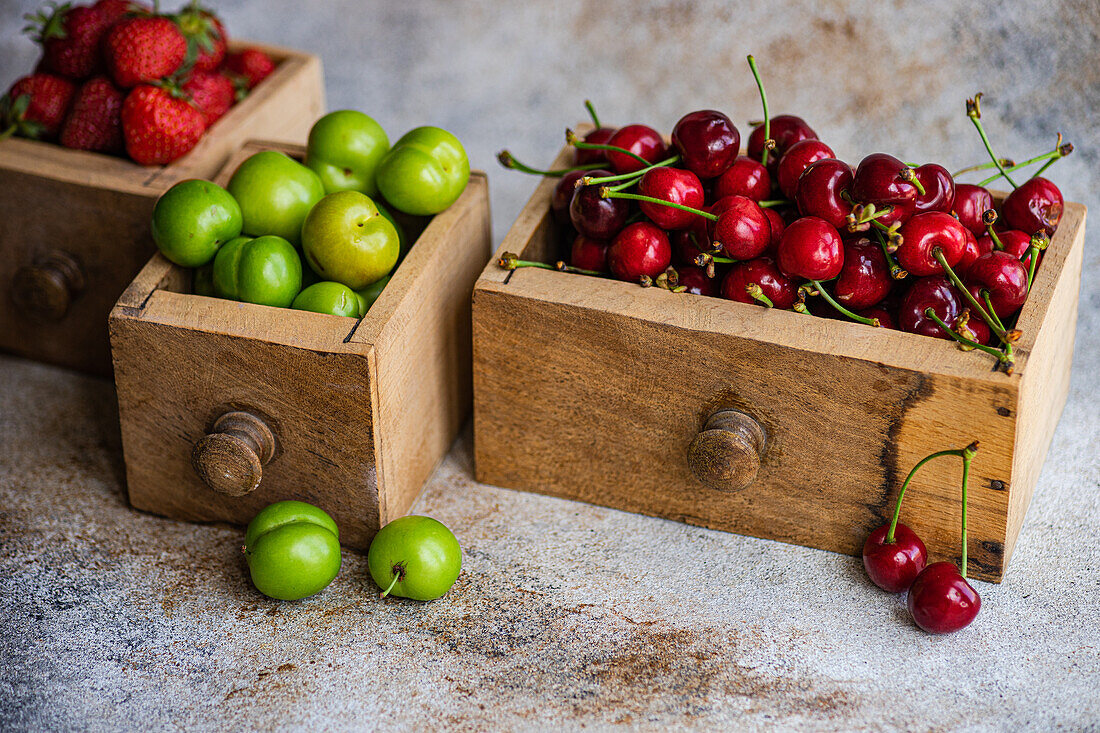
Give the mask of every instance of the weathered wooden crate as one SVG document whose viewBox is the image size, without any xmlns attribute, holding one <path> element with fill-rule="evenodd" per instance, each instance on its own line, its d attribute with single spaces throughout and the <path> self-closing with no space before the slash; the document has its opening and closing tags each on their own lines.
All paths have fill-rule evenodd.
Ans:
<svg viewBox="0 0 1100 733">
<path fill-rule="evenodd" d="M 899 485 L 910 468 L 927 453 L 982 441 L 972 472 L 969 518 L 971 574 L 999 582 L 1005 571 L 1068 391 L 1084 239 L 1085 207 L 1071 202 L 1039 270 L 1034 292 L 1019 317 L 1022 335 L 1012 376 L 992 370 L 992 358 L 958 350 L 954 343 L 916 335 L 603 279 L 530 268 L 508 272 L 490 262 L 475 286 L 473 305 L 476 473 L 479 480 L 755 536 L 856 555 L 870 531 L 890 518 Z M 936 559 L 959 556 L 960 461 L 943 460 L 927 465 L 907 494 L 902 519 L 920 534 Z M 557 238 L 548 208 L 555 180 L 543 179 L 496 254 L 511 250 L 525 259 L 553 261 Z M 691 469 L 720 478 L 724 470 L 756 477 L 746 489 L 733 493 L 707 488 Z M 713 418 L 705 435 L 691 465 L 688 449 Z M 554 167 L 570 160 L 564 150 Z"/>
<path fill-rule="evenodd" d="M 154 203 L 161 193 L 180 180 L 212 177 L 246 140 L 258 137 L 301 142 L 325 106 L 320 58 L 297 51 L 236 40 L 232 48 L 259 47 L 277 61 L 277 69 L 210 129 L 191 152 L 168 166 L 144 167 L 123 158 L 67 149 L 55 144 L 22 139 L 0 140 L 0 350 L 109 377 L 111 368 L 106 316 L 123 290 L 155 251 L 149 224 Z"/>
<path fill-rule="evenodd" d="M 190 294 L 191 273 L 156 254 L 126 290 L 109 317 L 129 498 L 136 508 L 180 519 L 246 523 L 268 503 L 293 498 L 321 506 L 339 523 L 343 543 L 365 549 L 380 526 L 406 513 L 424 483 L 451 445 L 471 406 L 470 293 L 492 247 L 487 177 L 476 171 L 458 202 L 435 217 L 405 221 L 416 242 L 366 316 L 358 319 L 243 303 Z M 301 158 L 302 147 L 255 144 L 246 146 L 215 179 L 223 185 L 244 158 L 261 149 L 278 149 Z"/>
</svg>

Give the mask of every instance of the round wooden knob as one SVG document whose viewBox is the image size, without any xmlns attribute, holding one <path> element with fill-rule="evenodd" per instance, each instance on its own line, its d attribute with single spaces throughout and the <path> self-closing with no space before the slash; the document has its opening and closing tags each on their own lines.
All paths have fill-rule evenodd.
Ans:
<svg viewBox="0 0 1100 733">
<path fill-rule="evenodd" d="M 262 469 L 273 457 L 275 450 L 275 436 L 265 422 L 251 413 L 238 411 L 224 414 L 216 420 L 211 431 L 196 443 L 192 452 L 192 464 L 197 474 L 210 489 L 226 495 L 238 497 L 246 495 L 258 487 L 262 478 Z"/>
<path fill-rule="evenodd" d="M 12 295 L 16 304 L 26 315 L 45 320 L 59 320 L 67 314 L 72 301 L 84 288 L 85 279 L 79 264 L 72 256 L 60 251 L 53 251 L 33 264 L 21 267 L 13 276 Z"/>
<path fill-rule="evenodd" d="M 766 447 L 766 433 L 757 421 L 744 412 L 732 409 L 723 409 L 712 415 L 708 420 L 703 430 L 696 435 L 688 449 L 688 463 L 694 475 L 708 487 L 719 491 L 734 492 L 744 489 L 752 483 L 756 476 Z"/>
</svg>

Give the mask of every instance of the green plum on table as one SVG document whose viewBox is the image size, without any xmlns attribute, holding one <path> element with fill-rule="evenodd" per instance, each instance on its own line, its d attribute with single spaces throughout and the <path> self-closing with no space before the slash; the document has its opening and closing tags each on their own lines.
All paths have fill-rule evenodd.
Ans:
<svg viewBox="0 0 1100 733">
<path fill-rule="evenodd" d="M 295 501 L 282 501 L 270 505 L 260 512 L 247 526 L 244 550 L 254 585 L 263 594 L 279 600 L 296 600 L 316 594 L 329 585 L 339 572 L 341 561 L 338 529 L 333 519 L 321 509 L 305 502 Z"/>
<path fill-rule="evenodd" d="M 307 262 L 320 277 L 341 283 L 355 290 L 364 288 L 390 272 L 396 263 L 399 255 L 399 238 L 396 230 L 367 195 L 353 191 L 343 191 L 327 195 L 311 209 L 302 226 L 302 247 Z"/>
<path fill-rule="evenodd" d="M 400 138 L 381 160 L 376 171 L 376 181 L 379 191 L 388 203 L 398 210 L 415 215 L 431 215 L 441 212 L 457 200 L 466 186 L 470 172 L 468 157 L 460 141 L 451 133 L 441 128 L 426 126 L 413 129 Z"/>
<path fill-rule="evenodd" d="M 274 151 L 262 151 L 251 156 L 242 163 L 234 173 L 227 186 L 228 192 L 238 201 L 243 217 L 243 233 L 252 236 L 277 235 L 297 246 L 300 242 L 302 224 L 312 206 L 325 195 L 324 185 L 314 171 L 280 152 Z"/>
<path fill-rule="evenodd" d="M 241 233 L 243 220 L 241 207 L 228 191 L 209 181 L 193 179 L 179 182 L 167 190 L 154 205 L 152 220 L 152 236 L 161 253 L 173 263 L 186 267 L 198 267 L 209 263 L 223 244 Z"/>
<path fill-rule="evenodd" d="M 340 283 L 328 281 L 321 281 L 303 289 L 294 300 L 291 307 L 295 309 L 355 318 L 361 317 L 365 313 L 366 309 L 363 299 L 354 291 Z"/>
<path fill-rule="evenodd" d="M 255 238 L 239 237 L 225 244 L 215 257 L 213 269 L 213 283 L 216 294 L 220 297 L 246 302 L 279 307 L 289 307 L 301 290 L 302 266 L 297 250 L 286 240 L 280 237 L 269 235 Z"/>
<path fill-rule="evenodd" d="M 364 113 L 353 110 L 342 110 L 329 113 L 316 121 L 309 133 L 304 164 L 316 172 L 323 184 L 326 193 L 348 190 L 358 191 L 373 197 L 377 192 L 375 173 L 378 163 L 389 148 L 389 140 L 383 128 L 373 119 Z"/>
<path fill-rule="evenodd" d="M 423 601 L 439 598 L 453 586 L 461 571 L 461 548 L 455 536 L 445 525 L 430 517 L 411 515 L 396 519 L 385 526 L 377 533 L 368 550 L 368 568 L 373 579 L 382 590 L 381 596 L 392 595 Z"/>
</svg>

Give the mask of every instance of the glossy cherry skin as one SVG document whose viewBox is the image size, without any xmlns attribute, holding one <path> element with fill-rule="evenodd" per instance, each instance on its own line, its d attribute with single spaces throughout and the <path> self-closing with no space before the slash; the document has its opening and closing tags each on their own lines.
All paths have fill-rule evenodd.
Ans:
<svg viewBox="0 0 1100 733">
<path fill-rule="evenodd" d="M 975 237 L 970 231 L 964 227 L 966 238 L 966 244 L 964 248 L 963 254 L 959 261 L 955 264 L 953 269 L 960 278 L 964 278 L 974 260 L 981 255 L 987 252 L 992 251 L 993 247 L 992 239 L 987 236 L 979 238 Z"/>
<path fill-rule="evenodd" d="M 703 226 L 702 240 L 696 227 L 684 230 L 673 231 L 669 233 L 671 245 L 673 249 L 673 264 L 678 267 L 682 265 L 694 265 L 699 254 L 707 251 L 696 243 L 700 241 L 709 241 L 705 232 L 707 227 Z"/>
<path fill-rule="evenodd" d="M 612 175 L 607 171 L 573 171 L 562 176 L 555 187 L 551 199 L 551 213 L 556 223 L 563 224 L 569 222 L 569 209 L 576 187 L 576 182 L 586 174 L 599 175 Z"/>
<path fill-rule="evenodd" d="M 751 283 L 759 285 L 764 295 L 769 298 L 775 308 L 787 310 L 792 307 L 797 297 L 797 287 L 792 280 L 779 271 L 775 264 L 770 258 L 760 257 L 733 265 L 722 281 L 721 296 L 726 299 L 749 304 L 760 304 L 746 291 L 746 286 Z"/>
<path fill-rule="evenodd" d="M 1007 252 L 1020 259 L 1025 268 L 1030 267 L 1031 257 L 1029 253 L 1031 238 L 1028 234 L 1018 230 L 997 231 L 998 236 L 1003 246 L 1003 251 Z M 983 251 L 993 251 L 995 246 L 991 237 L 987 234 L 979 238 L 979 246 Z M 1041 263 L 1042 257 L 1040 253 L 1037 264 Z"/>
<path fill-rule="evenodd" d="M 851 214 L 851 204 L 840 195 L 848 191 L 853 179 L 853 173 L 849 165 L 834 158 L 824 158 L 810 164 L 798 178 L 794 199 L 802 216 L 816 216 L 822 218 L 838 229 L 846 228 L 846 217 Z"/>
<path fill-rule="evenodd" d="M 994 204 L 992 196 L 988 190 L 975 184 L 960 183 L 956 184 L 954 202 L 952 210 L 958 217 L 959 221 L 978 238 L 986 231 L 986 226 L 982 219 L 984 212 L 994 208 Z"/>
<path fill-rule="evenodd" d="M 800 117 L 792 115 L 778 115 L 770 119 L 770 135 L 777 145 L 769 154 L 769 170 L 774 171 L 780 159 L 791 146 L 800 141 L 808 139 L 818 139 L 817 133 Z M 765 136 L 764 124 L 753 129 L 749 136 L 747 143 L 747 153 L 750 158 L 761 161 Z"/>
<path fill-rule="evenodd" d="M 946 213 L 950 213 L 954 204 L 956 190 L 954 180 L 949 171 L 941 165 L 929 163 L 912 169 L 916 179 L 921 183 L 925 190 L 924 195 L 918 192 L 915 201 L 915 209 L 918 214 L 928 211 L 938 211 Z"/>
<path fill-rule="evenodd" d="M 771 229 L 768 217 L 754 200 L 742 196 L 729 196 L 720 200 L 724 205 L 711 232 L 712 242 L 716 245 L 720 243 L 727 257 L 738 260 L 748 260 L 763 254 L 769 246 L 771 239 Z"/>
<path fill-rule="evenodd" d="M 858 310 L 870 307 L 882 301 L 890 292 L 893 286 L 893 281 L 885 255 L 878 244 L 864 237 L 843 242 L 844 262 L 833 289 L 835 297 L 849 309 Z"/>
<path fill-rule="evenodd" d="M 930 307 L 942 321 L 952 328 L 963 307 L 963 297 L 944 276 L 935 275 L 916 279 L 903 297 L 898 312 L 898 328 L 903 331 L 947 339 L 952 338 L 937 323 L 926 315 L 925 310 Z"/>
<path fill-rule="evenodd" d="M 667 149 L 661 134 L 649 126 L 634 124 L 619 128 L 606 144 L 627 150 L 640 156 L 651 164 L 658 162 L 666 157 Z M 606 156 L 615 172 L 621 174 L 640 170 L 646 166 L 634 158 L 619 152 L 607 151 Z"/>
<path fill-rule="evenodd" d="M 965 327 L 971 333 L 964 333 L 962 329 L 956 323 L 956 328 L 963 336 L 983 345 L 988 345 L 992 338 L 992 332 L 987 324 L 978 316 L 971 314 Z"/>
<path fill-rule="evenodd" d="M 960 573 L 957 567 L 951 562 L 938 562 L 927 566 L 916 578 L 909 590 L 907 605 L 915 623 L 926 632 L 936 634 L 952 633 L 968 626 L 979 613 L 981 606 L 980 596 Z"/>
<path fill-rule="evenodd" d="M 942 250 L 945 259 L 952 268 L 959 262 L 963 255 L 967 245 L 965 228 L 951 215 L 940 212 L 926 212 L 912 217 L 902 225 L 899 231 L 903 240 L 895 255 L 899 265 L 913 276 L 922 277 L 944 272 L 943 267 L 933 254 L 936 248 Z"/>
<path fill-rule="evenodd" d="M 609 242 L 605 240 L 594 239 L 583 235 L 577 235 L 573 242 L 571 249 L 570 264 L 578 268 L 600 272 L 607 272 L 607 251 L 609 247 Z"/>
<path fill-rule="evenodd" d="M 569 208 L 570 219 L 579 233 L 597 239 L 611 239 L 625 224 L 630 212 L 630 207 L 626 199 L 604 198 L 600 197 L 600 186 L 583 186 L 575 189 Z M 603 171 L 596 171 L 595 175 L 611 175 Z"/>
<path fill-rule="evenodd" d="M 671 136 L 672 145 L 679 152 L 683 166 L 702 179 L 716 178 L 728 170 L 738 156 L 740 148 L 740 133 L 727 115 L 714 110 L 700 110 L 686 114 L 676 123 Z"/>
<path fill-rule="evenodd" d="M 863 317 L 878 320 L 880 327 L 893 330 L 897 330 L 897 326 L 893 316 L 890 312 L 880 306 L 875 306 L 870 308 L 854 311 L 859 315 Z"/>
<path fill-rule="evenodd" d="M 685 292 L 698 295 L 713 296 L 717 295 L 718 286 L 715 279 L 707 277 L 703 269 L 696 266 L 687 265 L 676 268 L 678 276 L 678 285 L 686 288 Z"/>
<path fill-rule="evenodd" d="M 812 163 L 829 158 L 836 158 L 831 148 L 819 140 L 803 140 L 794 144 L 785 152 L 780 160 L 777 171 L 777 180 L 780 189 L 787 198 L 794 199 L 796 190 L 800 176 Z"/>
<path fill-rule="evenodd" d="M 992 251 L 977 258 L 970 266 L 965 281 L 969 288 L 975 288 L 980 293 L 981 289 L 988 292 L 993 309 L 1000 318 L 1007 318 L 1019 310 L 1026 300 L 1028 293 L 1027 270 L 1018 258 L 1004 251 Z M 984 304 L 984 299 L 977 297 L 978 302 Z"/>
<path fill-rule="evenodd" d="M 574 150 L 575 165 L 583 165 L 593 163 L 603 163 L 607 162 L 606 151 L 602 150 L 578 149 Z M 603 127 L 599 127 L 586 134 L 583 138 L 584 142 L 594 144 L 607 144 L 616 131 L 614 128 Z"/>
<path fill-rule="evenodd" d="M 667 269 L 671 261 L 672 251 L 667 234 L 657 226 L 648 222 L 637 222 L 626 227 L 616 235 L 607 252 L 607 263 L 614 277 L 621 280 L 636 282 L 643 276 L 655 278 Z"/>
<path fill-rule="evenodd" d="M 780 270 L 789 277 L 811 280 L 829 280 L 839 275 L 843 265 L 843 249 L 841 237 L 835 228 L 819 217 L 807 216 L 796 220 L 788 225 L 783 232 L 778 248 L 777 263 Z"/>
<path fill-rule="evenodd" d="M 653 168 L 643 175 L 638 184 L 638 193 L 672 203 L 699 209 L 704 205 L 704 194 L 702 184 L 697 176 L 689 170 L 667 167 Z M 646 202 L 640 202 L 639 207 L 647 217 L 663 229 L 670 230 L 686 229 L 702 218 L 696 214 L 672 207 Z"/>
<path fill-rule="evenodd" d="M 908 220 L 915 213 L 915 203 L 918 191 L 915 186 L 901 178 L 901 174 L 906 168 L 903 162 L 892 156 L 884 153 L 875 153 L 865 157 L 856 168 L 850 193 L 855 201 L 865 204 L 873 204 L 880 210 L 887 206 L 893 206 L 893 211 L 889 214 L 877 218 L 878 221 L 887 226 Z"/>
<path fill-rule="evenodd" d="M 899 593 L 908 589 L 927 563 L 927 550 L 921 539 L 906 525 L 899 523 L 895 527 L 894 541 L 888 544 L 885 540 L 889 530 L 889 524 L 881 526 L 872 532 L 865 542 L 862 555 L 865 568 L 871 580 L 879 587 L 891 593 Z"/>
<path fill-rule="evenodd" d="M 714 197 L 719 198 L 731 195 L 741 195 L 759 202 L 770 198 L 772 187 L 772 180 L 767 168 L 757 160 L 744 156 L 738 156 L 727 170 L 715 181 L 714 190 Z"/>
<path fill-rule="evenodd" d="M 1027 180 L 1012 192 L 1004 201 L 1002 207 L 1002 217 L 1008 227 L 1030 233 L 1042 231 L 1051 236 L 1061 219 L 1064 209 L 1064 201 L 1060 189 L 1049 180 L 1041 177 L 1036 177 Z"/>
</svg>

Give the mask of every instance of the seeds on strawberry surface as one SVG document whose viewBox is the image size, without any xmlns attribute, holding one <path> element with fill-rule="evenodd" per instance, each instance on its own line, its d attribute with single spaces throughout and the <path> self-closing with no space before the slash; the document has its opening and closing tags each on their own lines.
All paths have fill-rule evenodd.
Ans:
<svg viewBox="0 0 1100 733">
<path fill-rule="evenodd" d="M 252 89 L 275 70 L 275 63 L 266 53 L 258 49 L 246 49 L 240 52 L 226 54 L 225 66 L 228 71 L 244 78 L 248 89 Z"/>
<path fill-rule="evenodd" d="M 14 134 L 35 139 L 48 140 L 56 138 L 60 130 L 76 89 L 71 81 L 49 73 L 35 73 L 17 80 L 6 95 L 0 101 L 0 139 Z"/>
<path fill-rule="evenodd" d="M 149 85 L 141 85 L 130 92 L 122 107 L 122 121 L 126 150 L 132 159 L 144 165 L 161 165 L 170 163 L 188 152 L 197 144 L 205 129 L 205 121 L 201 113 L 189 101 L 162 88 Z"/>
<path fill-rule="evenodd" d="M 70 112 L 61 131 L 60 142 L 63 146 L 75 149 L 112 153 L 120 153 L 124 151 L 121 120 L 121 113 L 125 93 L 119 89 L 105 76 L 97 76 L 85 82 L 77 92 Z"/>
<path fill-rule="evenodd" d="M 173 74 L 182 66 L 187 53 L 187 42 L 175 23 L 166 17 L 149 17 L 139 16 L 122 20 L 109 31 L 105 40 L 105 52 L 108 67 L 116 83 L 125 88 L 131 88 L 143 83 L 153 82 Z"/>
<path fill-rule="evenodd" d="M 26 16 L 29 24 L 24 30 L 43 46 L 42 66 L 44 70 L 75 80 L 85 79 L 101 69 L 100 42 L 114 19 L 97 6 L 73 6 L 65 5 L 54 5 L 49 13 L 44 10 L 35 15 Z"/>
</svg>

